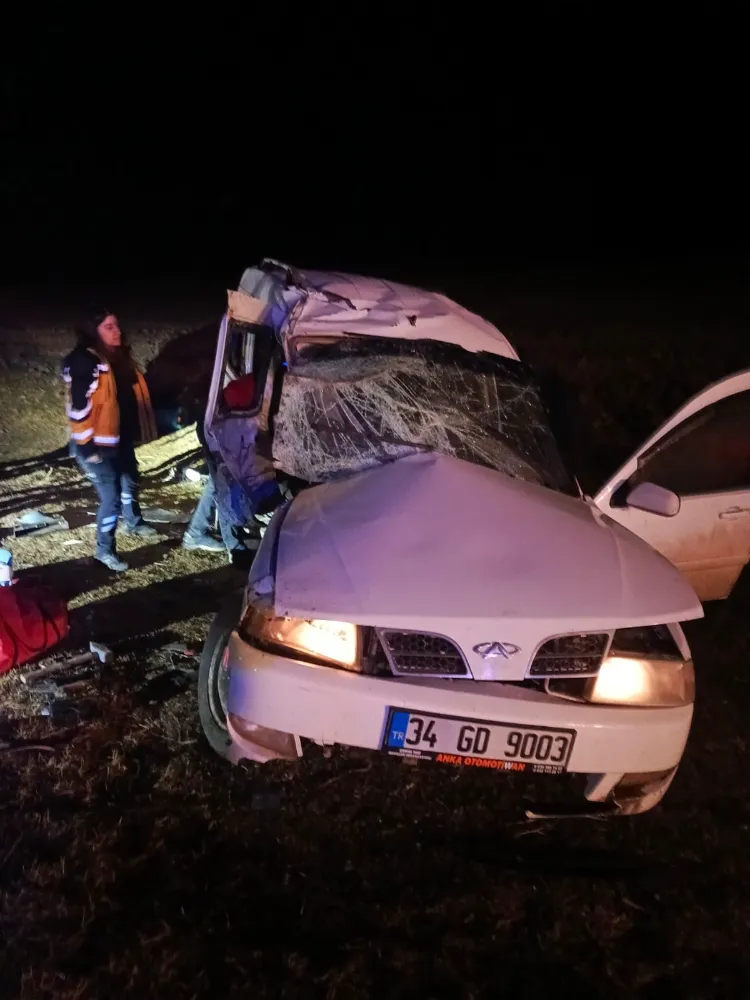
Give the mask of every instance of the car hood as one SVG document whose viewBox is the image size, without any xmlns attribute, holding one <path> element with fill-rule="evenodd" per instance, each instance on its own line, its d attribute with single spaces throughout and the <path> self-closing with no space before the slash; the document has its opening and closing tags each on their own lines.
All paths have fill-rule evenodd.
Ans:
<svg viewBox="0 0 750 1000">
<path fill-rule="evenodd" d="M 688 620 L 704 614 L 698 598 L 676 568 L 639 538 L 585 502 L 446 455 L 424 454 L 405 458 L 347 479 L 314 487 L 300 494 L 291 505 L 280 529 L 275 586 L 276 612 L 296 617 L 317 617 L 391 628 L 417 629 L 449 636 L 461 644 L 476 676 L 490 676 L 471 649 L 484 642 L 513 643 L 522 653 L 503 666 L 502 679 L 521 677 L 538 643 L 553 635 Z"/>
</svg>

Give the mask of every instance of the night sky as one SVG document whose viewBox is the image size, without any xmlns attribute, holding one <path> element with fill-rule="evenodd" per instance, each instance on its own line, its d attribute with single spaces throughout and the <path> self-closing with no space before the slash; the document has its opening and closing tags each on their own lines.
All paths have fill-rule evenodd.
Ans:
<svg viewBox="0 0 750 1000">
<path fill-rule="evenodd" d="M 745 239 L 747 149 L 741 61 L 732 48 L 739 26 L 733 5 L 698 6 L 689 27 L 629 7 L 602 20 L 595 4 L 537 4 L 527 24 L 481 21 L 453 7 L 450 17 L 410 18 L 379 7 L 358 7 L 356 15 L 274 8 L 242 20 L 201 10 L 200 20 L 173 13 L 164 25 L 153 15 L 78 17 L 73 13 L 32 26 L 11 26 L 4 37 L 1 169 L 3 283 L 235 273 L 262 255 L 346 269 L 443 268 L 472 271 L 504 264 L 531 268 L 561 261 L 742 252 Z"/>
</svg>

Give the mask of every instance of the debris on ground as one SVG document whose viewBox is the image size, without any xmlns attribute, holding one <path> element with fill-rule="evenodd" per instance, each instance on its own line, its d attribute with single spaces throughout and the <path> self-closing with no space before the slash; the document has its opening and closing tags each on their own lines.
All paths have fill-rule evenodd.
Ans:
<svg viewBox="0 0 750 1000">
<path fill-rule="evenodd" d="M 0 739 L 0 752 L 7 752 L 30 751 L 34 750 L 53 753 L 57 748 L 50 745 L 22 739 L 12 741 Z"/>
<path fill-rule="evenodd" d="M 103 665 L 108 665 L 113 661 L 114 657 L 111 649 L 103 644 L 91 640 L 89 644 L 89 651 L 39 668 L 21 675 L 21 681 L 28 686 L 34 685 L 51 676 L 72 668 L 86 664 L 97 662 Z"/>
<path fill-rule="evenodd" d="M 96 714 L 96 704 L 90 699 L 81 700 L 63 699 L 54 698 L 41 707 L 39 714 L 50 719 L 53 723 L 71 725 L 77 722 L 89 720 Z"/>
<path fill-rule="evenodd" d="M 142 514 L 144 521 L 152 523 L 189 523 L 191 515 L 182 512 L 160 508 L 152 508 L 148 507 L 142 509 Z"/>
<path fill-rule="evenodd" d="M 60 515 L 50 516 L 35 510 L 23 514 L 13 527 L 13 537 L 36 537 L 58 531 L 69 530 L 70 526 L 67 520 Z"/>
<path fill-rule="evenodd" d="M 186 658 L 196 658 L 199 656 L 199 652 L 196 648 L 188 646 L 185 642 L 172 642 L 163 647 L 164 651 L 174 655 Z"/>
<path fill-rule="evenodd" d="M 203 484 L 209 477 L 193 467 L 188 467 L 183 470 L 183 477 L 186 481 L 194 483 L 199 483 Z"/>
<path fill-rule="evenodd" d="M 111 648 L 91 640 L 89 651 L 52 663 L 22 674 L 20 678 L 35 706 L 37 715 L 50 718 L 53 722 L 74 725 L 93 717 L 97 710 L 96 699 L 101 693 L 101 667 L 113 663 L 114 657 Z"/>
<path fill-rule="evenodd" d="M 27 688 L 33 693 L 44 695 L 67 695 L 78 692 L 86 688 L 91 680 L 95 678 L 94 671 L 89 670 L 84 673 L 80 673 L 70 678 L 58 679 L 41 678 L 37 681 L 27 682 Z"/>
</svg>

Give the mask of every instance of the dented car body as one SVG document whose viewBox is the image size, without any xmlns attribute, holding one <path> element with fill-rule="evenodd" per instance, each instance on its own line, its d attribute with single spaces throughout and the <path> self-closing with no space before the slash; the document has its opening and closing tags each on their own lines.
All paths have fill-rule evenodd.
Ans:
<svg viewBox="0 0 750 1000">
<path fill-rule="evenodd" d="M 438 294 L 371 278 L 295 270 L 273 261 L 246 271 L 222 321 L 206 424 L 209 443 L 241 490 L 248 519 L 275 494 L 279 501 L 251 569 L 242 605 L 225 630 L 223 646 L 207 650 L 202 718 L 209 738 L 229 759 L 262 761 L 300 757 L 305 742 L 359 747 L 447 765 L 544 776 L 572 793 L 541 798 L 526 809 L 532 815 L 623 814 L 644 812 L 659 802 L 674 777 L 685 747 L 693 715 L 694 664 L 680 623 L 703 616 L 701 601 L 727 597 L 750 554 L 750 372 L 741 372 L 705 389 L 662 426 L 593 497 L 584 496 L 560 457 L 542 391 L 507 339 L 488 322 Z M 228 382 L 253 374 L 253 395 L 243 410 L 228 410 L 221 394 Z M 696 470 L 696 443 L 711 453 L 708 470 Z M 296 486 L 282 498 L 279 483 Z"/>
</svg>

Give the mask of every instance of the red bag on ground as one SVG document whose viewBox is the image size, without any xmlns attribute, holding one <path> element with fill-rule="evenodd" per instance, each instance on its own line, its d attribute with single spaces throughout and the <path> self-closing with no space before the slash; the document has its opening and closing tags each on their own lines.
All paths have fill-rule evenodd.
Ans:
<svg viewBox="0 0 750 1000">
<path fill-rule="evenodd" d="M 13 586 L 0 586 L 0 675 L 13 667 L 27 662 L 39 656 L 66 637 L 69 629 L 66 603 L 49 588 L 18 579 Z"/>
</svg>

